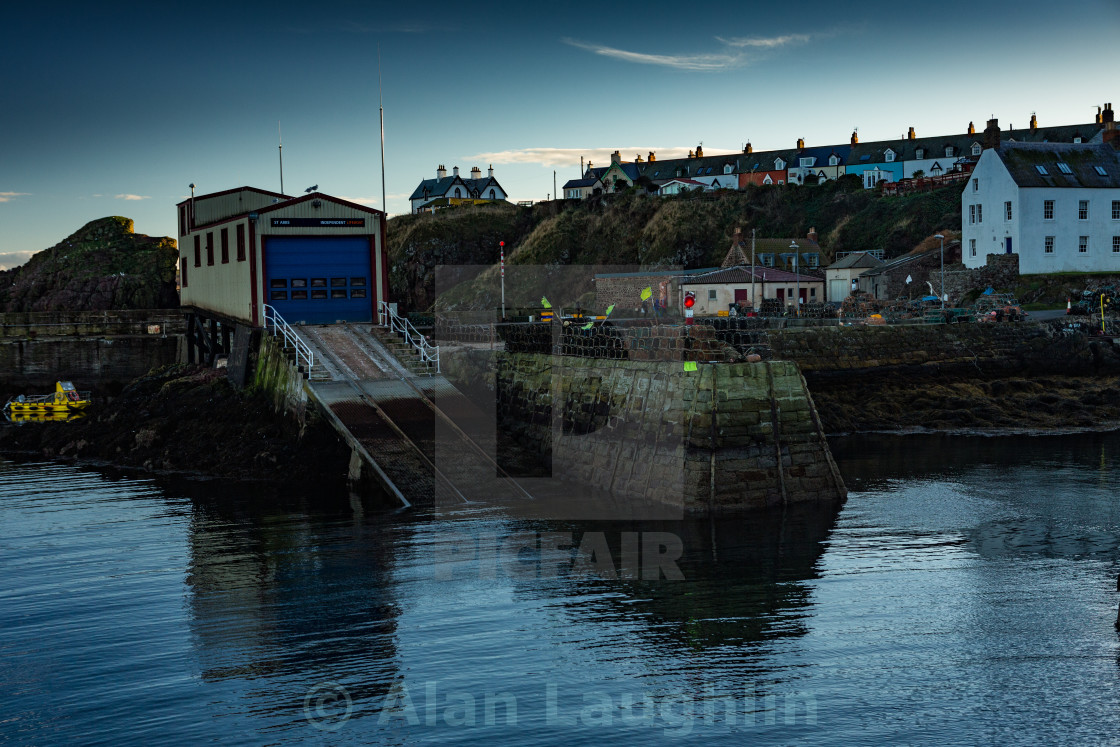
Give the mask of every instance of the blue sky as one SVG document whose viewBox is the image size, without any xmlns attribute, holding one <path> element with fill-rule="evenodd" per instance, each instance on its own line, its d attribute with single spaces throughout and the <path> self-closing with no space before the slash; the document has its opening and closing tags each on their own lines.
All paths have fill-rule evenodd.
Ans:
<svg viewBox="0 0 1120 747">
<path fill-rule="evenodd" d="M 407 195 L 439 165 L 493 168 L 513 199 L 542 199 L 579 170 L 580 156 L 601 164 L 618 148 L 627 160 L 653 149 L 664 159 L 703 143 L 706 153 L 737 150 L 748 139 L 757 150 L 791 147 L 800 136 L 810 145 L 846 142 L 855 126 L 864 141 L 897 137 L 914 125 L 919 136 L 955 133 L 994 114 L 1003 126 L 1025 126 L 1034 111 L 1043 126 L 1091 121 L 1099 104 L 1120 100 L 1120 88 L 1106 72 L 1120 31 L 1120 4 L 1115 0 L 1021 1 L 1012 6 L 954 0 L 843 4 L 798 0 L 781 3 L 565 3 L 323 3 L 7 4 L 0 35 L 0 267 L 12 266 L 67 236 L 87 221 L 108 215 L 128 215 L 142 234 L 175 235 L 175 206 L 194 181 L 200 194 L 247 184 L 278 190 L 277 125 L 283 126 L 285 191 L 294 195 L 317 183 L 323 192 L 381 206 L 376 47 L 380 44 L 384 85 L 388 212 L 407 212 Z"/>
</svg>

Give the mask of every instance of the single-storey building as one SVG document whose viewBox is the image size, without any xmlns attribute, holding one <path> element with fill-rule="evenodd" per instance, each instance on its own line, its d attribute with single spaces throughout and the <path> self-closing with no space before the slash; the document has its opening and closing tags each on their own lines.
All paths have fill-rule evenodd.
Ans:
<svg viewBox="0 0 1120 747">
<path fill-rule="evenodd" d="M 856 251 L 847 254 L 825 268 L 825 276 L 827 283 L 827 301 L 832 302 L 841 302 L 855 290 L 859 288 L 857 278 L 868 270 L 882 266 L 884 262 L 867 251 Z"/>
</svg>

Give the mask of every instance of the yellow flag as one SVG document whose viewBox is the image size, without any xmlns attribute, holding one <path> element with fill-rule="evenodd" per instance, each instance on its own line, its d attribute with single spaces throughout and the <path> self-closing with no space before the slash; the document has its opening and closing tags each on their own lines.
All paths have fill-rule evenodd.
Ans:
<svg viewBox="0 0 1120 747">
<path fill-rule="evenodd" d="M 549 309 L 552 308 L 551 305 L 546 297 L 542 296 L 541 301 L 541 305 L 545 308 Z"/>
<path fill-rule="evenodd" d="M 652 287 L 647 287 L 641 291 L 641 300 L 645 301 L 649 299 L 652 295 Z"/>
<path fill-rule="evenodd" d="M 684 367 L 684 371 L 688 372 L 689 371 L 697 371 L 698 369 L 697 362 L 693 361 L 687 361 L 683 363 Z"/>
<path fill-rule="evenodd" d="M 581 329 L 585 330 L 589 330 L 594 326 L 593 322 L 588 322 L 587 324 L 583 325 Z"/>
</svg>

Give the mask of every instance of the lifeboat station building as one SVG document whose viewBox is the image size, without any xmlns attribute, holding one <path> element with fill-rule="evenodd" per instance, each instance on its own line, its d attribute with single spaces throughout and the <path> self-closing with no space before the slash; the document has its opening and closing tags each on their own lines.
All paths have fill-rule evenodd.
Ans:
<svg viewBox="0 0 1120 747">
<path fill-rule="evenodd" d="M 252 187 L 242 187 L 191 198 L 177 204 L 181 306 L 196 318 L 210 320 L 211 328 L 243 325 L 253 329 L 265 326 L 265 305 L 270 305 L 287 323 L 326 324 L 340 322 L 372 322 L 376 317 L 379 302 L 388 300 L 388 265 L 383 212 L 317 192 L 296 198 Z"/>
</svg>

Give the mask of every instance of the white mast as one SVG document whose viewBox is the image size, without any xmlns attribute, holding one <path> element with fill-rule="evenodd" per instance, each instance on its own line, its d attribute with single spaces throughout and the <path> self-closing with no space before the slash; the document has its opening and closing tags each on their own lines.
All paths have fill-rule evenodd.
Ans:
<svg viewBox="0 0 1120 747">
<path fill-rule="evenodd" d="M 386 204 L 385 167 L 385 138 L 384 127 L 383 104 L 383 96 L 381 78 L 380 46 L 378 43 L 378 62 L 379 84 L 379 109 L 380 123 L 381 145 L 381 164 L 382 186 L 382 208 L 383 212 L 387 217 Z"/>
</svg>

